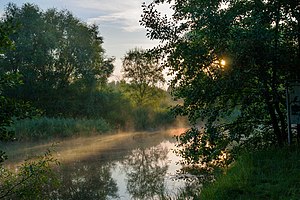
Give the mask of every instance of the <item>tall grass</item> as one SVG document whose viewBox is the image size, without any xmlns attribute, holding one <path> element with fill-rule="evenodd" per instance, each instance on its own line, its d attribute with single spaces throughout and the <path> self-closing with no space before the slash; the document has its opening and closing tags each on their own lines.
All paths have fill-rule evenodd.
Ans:
<svg viewBox="0 0 300 200">
<path fill-rule="evenodd" d="M 11 130 L 15 131 L 16 137 L 19 140 L 44 139 L 54 138 L 58 137 L 62 137 L 79 136 L 103 133 L 110 131 L 111 129 L 110 125 L 106 121 L 102 119 L 92 120 L 84 119 L 62 118 L 54 118 L 42 117 L 35 119 L 27 119 L 16 121 L 13 126 Z"/>
<path fill-rule="evenodd" d="M 295 200 L 300 198 L 300 149 L 272 149 L 274 150 L 269 150 L 252 153 L 248 153 L 241 156 L 231 168 L 227 172 L 227 173 L 216 179 L 216 182 L 204 188 L 201 194 L 201 199 L 205 200 L 206 199 L 213 200 L 217 199 L 228 200 L 236 199 L 234 200 L 266 199 Z"/>
</svg>

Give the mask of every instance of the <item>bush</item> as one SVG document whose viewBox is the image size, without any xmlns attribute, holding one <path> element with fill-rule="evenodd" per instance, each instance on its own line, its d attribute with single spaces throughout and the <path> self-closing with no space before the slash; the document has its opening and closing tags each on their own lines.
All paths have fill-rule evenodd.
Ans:
<svg viewBox="0 0 300 200">
<path fill-rule="evenodd" d="M 145 107 L 139 107 L 141 108 L 136 108 L 133 113 L 134 115 L 134 126 L 135 130 L 157 130 L 155 129 L 165 128 L 172 125 L 174 123 L 175 119 L 171 112 L 166 109 L 167 110 L 162 110 L 154 111 L 153 109 Z"/>
<path fill-rule="evenodd" d="M 145 108 L 138 108 L 134 110 L 134 126 L 135 130 L 144 130 L 149 129 L 154 127 L 149 127 L 151 126 L 150 117 L 150 113 L 149 109 Z"/>
<path fill-rule="evenodd" d="M 26 161 L 19 167 L 17 172 L 10 171 L 2 166 L 0 166 L 0 199 L 51 199 L 52 192 L 59 187 L 60 183 L 58 176 L 53 169 L 53 164 L 59 165 L 57 160 L 52 157 L 51 150 L 47 150 L 44 155 L 38 156 Z"/>
<path fill-rule="evenodd" d="M 154 118 L 153 123 L 154 123 L 156 127 L 162 127 L 167 128 L 169 126 L 173 125 L 174 121 L 175 123 L 175 118 L 172 112 L 168 110 L 164 110 L 166 111 L 162 111 L 156 112 Z"/>
</svg>

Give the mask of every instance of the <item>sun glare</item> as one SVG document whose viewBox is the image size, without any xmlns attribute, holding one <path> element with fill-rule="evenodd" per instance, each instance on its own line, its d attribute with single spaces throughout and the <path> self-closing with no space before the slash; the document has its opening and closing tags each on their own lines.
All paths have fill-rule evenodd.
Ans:
<svg viewBox="0 0 300 200">
<path fill-rule="evenodd" d="M 221 60 L 220 64 L 223 66 L 227 65 L 226 64 L 226 61 L 225 60 Z"/>
</svg>

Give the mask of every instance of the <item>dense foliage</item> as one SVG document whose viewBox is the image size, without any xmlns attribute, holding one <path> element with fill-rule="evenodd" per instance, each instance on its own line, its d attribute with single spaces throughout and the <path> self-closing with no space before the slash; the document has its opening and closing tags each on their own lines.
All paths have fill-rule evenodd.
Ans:
<svg viewBox="0 0 300 200">
<path fill-rule="evenodd" d="M 41 11 L 37 6 L 30 4 L 25 4 L 20 8 L 13 4 L 9 4 L 0 23 L 4 28 L 13 25 L 17 28 L 13 33 L 9 34 L 9 39 L 14 43 L 14 48 L 6 51 L 2 56 L 0 61 L 1 67 L 1 73 L 13 73 L 17 72 L 21 74 L 24 84 L 16 90 L 10 90 L 6 92 L 10 96 L 33 102 L 36 107 L 44 109 L 49 114 L 53 109 L 64 114 L 66 108 L 59 110 L 60 104 L 66 104 L 72 98 L 77 98 L 78 91 L 87 93 L 86 97 L 89 98 L 93 92 L 107 81 L 107 77 L 113 72 L 112 58 L 106 58 L 102 46 L 103 41 L 101 36 L 99 36 L 98 28 L 95 24 L 90 26 L 82 22 L 67 11 L 58 11 L 55 9 L 50 9 L 46 11 Z M 70 97 L 66 96 L 70 93 Z"/>
<path fill-rule="evenodd" d="M 44 111 L 45 115 L 49 117 L 76 118 L 103 118 L 117 128 L 132 128 L 139 127 L 143 129 L 150 127 L 155 123 L 155 114 L 149 115 L 150 111 L 156 109 L 158 113 L 167 113 L 166 109 L 158 109 L 164 96 L 164 92 L 156 87 L 158 82 L 163 81 L 162 68 L 159 68 L 158 61 L 142 50 L 131 51 L 124 57 L 124 71 L 125 77 L 130 79 L 130 83 L 121 83 L 115 87 L 107 86 L 107 79 L 113 70 L 113 58 L 106 58 L 102 46 L 103 40 L 99 35 L 98 26 L 94 25 L 90 26 L 82 22 L 67 11 L 58 11 L 54 8 L 43 12 L 38 6 L 31 4 L 24 4 L 21 8 L 13 4 L 9 4 L 0 23 L 2 28 L 6 30 L 13 25 L 16 29 L 3 37 L 3 43 L 14 44 L 14 48 L 7 48 L 0 59 L 1 73 L 20 73 L 23 84 L 16 88 L 2 90 L 7 97 L 20 99 L 24 101 L 30 101 L 36 107 Z M 137 81 L 140 71 L 145 75 Z M 132 112 L 138 106 L 148 106 L 140 109 Z"/>
<path fill-rule="evenodd" d="M 42 110 L 47 117 L 60 117 L 64 122 L 64 118 L 73 118 L 104 119 L 114 127 L 118 129 L 144 129 L 156 126 L 157 119 L 163 116 L 169 116 L 165 104 L 161 110 L 161 103 L 165 98 L 165 92 L 157 87 L 157 83 L 163 81 L 162 70 L 158 64 L 158 60 L 152 57 L 143 50 L 130 51 L 124 58 L 124 73 L 126 78 L 130 79 L 129 83 L 119 83 L 114 86 L 107 84 L 107 79 L 113 71 L 113 58 L 106 58 L 104 50 L 102 46 L 103 40 L 96 25 L 87 25 L 75 17 L 68 11 L 60 11 L 53 9 L 42 11 L 38 6 L 31 4 L 24 4 L 21 8 L 13 4 L 9 4 L 0 23 L 6 30 L 13 25 L 16 29 L 3 38 L 3 43 L 13 43 L 15 48 L 7 48 L 0 59 L 1 73 L 19 73 L 23 84 L 17 87 L 3 90 L 4 94 L 8 97 L 30 102 L 37 108 Z M 141 79 L 137 79 L 141 72 L 145 75 Z"/>
<path fill-rule="evenodd" d="M 22 84 L 21 77 L 20 73 L 0 73 L 0 141 L 8 141 L 14 139 L 14 133 L 7 128 L 13 124 L 13 118 L 19 118 L 26 117 L 30 115 L 34 114 L 34 109 L 26 102 L 21 101 L 18 99 L 10 97 L 5 95 L 5 91 L 18 87 Z M 14 31 L 15 27 L 11 24 L 5 25 L 0 23 L 0 61 L 3 57 L 5 52 L 13 48 L 13 43 L 8 36 Z M 6 159 L 5 152 L 0 150 L 0 168 L 2 163 Z"/>
<path fill-rule="evenodd" d="M 18 174 L 9 170 L 1 165 L 7 157 L 4 152 L 0 150 L 0 199 L 22 199 L 45 198 L 54 189 L 58 186 L 57 178 L 50 167 L 52 163 L 59 164 L 52 156 L 50 149 L 43 155 L 35 157 L 34 159 L 25 161 L 19 168 Z M 31 107 L 29 103 L 7 96 L 5 92 L 14 88 L 19 87 L 22 83 L 20 74 L 16 72 L 8 72 L 4 73 L 0 73 L 0 142 L 10 141 L 14 139 L 14 132 L 10 128 L 14 120 L 34 115 L 38 112 Z M 12 49 L 14 44 L 9 37 L 10 34 L 15 31 L 16 27 L 12 24 L 4 24 L 0 23 L 0 60 L 2 60 L 6 52 Z"/>
<path fill-rule="evenodd" d="M 200 0 L 184 1 L 156 0 L 148 5 L 143 5 L 143 17 L 140 23 L 148 29 L 148 38 L 161 41 L 161 45 L 154 49 L 157 54 L 165 58 L 165 65 L 175 77 L 172 83 L 174 97 L 183 99 L 184 103 L 173 109 L 179 114 L 188 116 L 194 127 L 179 137 L 182 148 L 181 153 L 188 163 L 213 163 L 217 160 L 228 158 L 235 146 L 251 146 L 255 148 L 271 145 L 285 145 L 287 137 L 285 107 L 285 82 L 290 79 L 299 78 L 300 71 L 300 35 L 299 31 L 300 11 L 298 1 L 282 0 L 271 1 L 253 0 L 240 1 L 230 0 L 218 0 L 212 1 Z M 172 3 L 171 9 L 174 11 L 172 16 L 163 15 L 158 10 L 159 5 L 164 3 Z"/>
</svg>

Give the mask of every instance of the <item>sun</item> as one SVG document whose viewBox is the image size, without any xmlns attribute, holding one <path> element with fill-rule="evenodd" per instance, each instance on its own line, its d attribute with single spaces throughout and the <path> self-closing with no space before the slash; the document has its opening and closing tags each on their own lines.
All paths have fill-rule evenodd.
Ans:
<svg viewBox="0 0 300 200">
<path fill-rule="evenodd" d="M 226 61 L 222 59 L 220 63 L 223 67 L 224 66 L 226 65 Z"/>
</svg>

